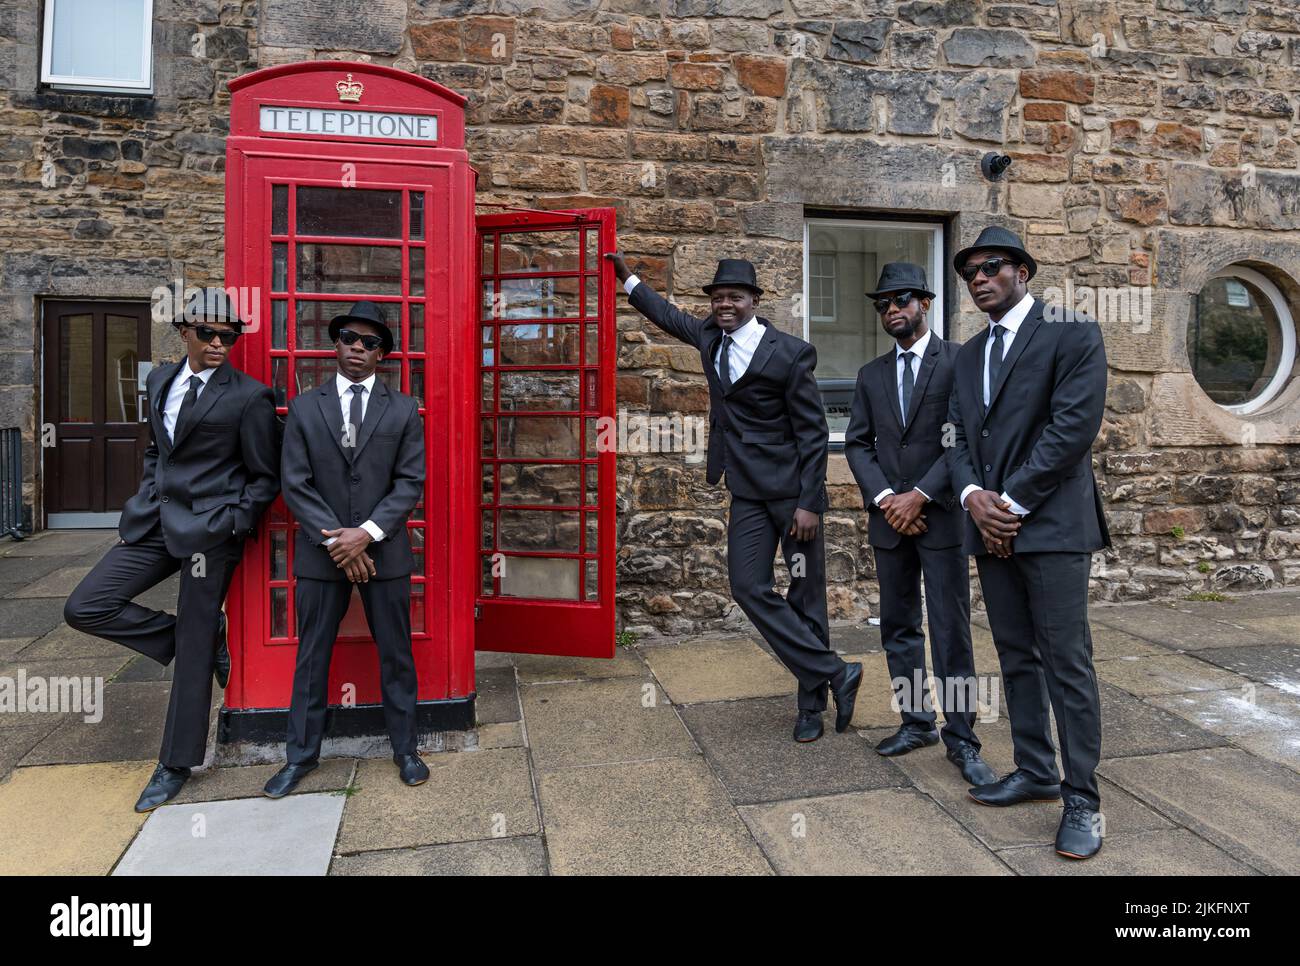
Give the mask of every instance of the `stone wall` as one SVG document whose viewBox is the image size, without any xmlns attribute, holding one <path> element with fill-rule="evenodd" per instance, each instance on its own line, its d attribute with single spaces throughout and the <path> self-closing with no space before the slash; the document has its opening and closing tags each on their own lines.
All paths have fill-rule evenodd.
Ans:
<svg viewBox="0 0 1300 966">
<path fill-rule="evenodd" d="M 1022 4 L 951 0 L 374 0 L 156 1 L 157 96 L 146 100 L 38 92 L 30 5 L 0 0 L 0 71 L 0 172 L 4 333 L 0 338 L 0 422 L 31 428 L 34 299 L 43 293 L 146 295 L 162 270 L 200 283 L 221 275 L 222 144 L 228 103 L 223 81 L 254 67 L 313 58 L 371 59 L 434 78 L 469 97 L 469 150 L 480 172 L 480 202 L 548 207 L 611 205 L 618 209 L 621 245 L 644 277 L 687 307 L 704 307 L 699 291 L 720 255 L 750 256 L 767 291 L 762 314 L 798 333 L 804 213 L 809 209 L 944 215 L 954 250 L 992 222 L 1017 229 L 1043 265 L 1032 287 L 1153 285 L 1154 314 L 1142 324 L 1103 319 L 1112 370 L 1108 406 L 1095 460 L 1117 546 L 1094 559 L 1094 595 L 1114 600 L 1300 580 L 1300 379 L 1267 412 L 1243 421 L 1212 404 L 1190 377 L 1185 334 L 1193 296 L 1216 269 L 1240 261 L 1270 275 L 1300 309 L 1300 126 L 1300 9 L 1295 4 L 1218 0 L 1066 0 Z M 725 495 L 679 454 L 620 457 L 620 627 L 677 635 L 738 617 L 729 602 L 724 557 Z M 696 353 L 668 340 L 626 308 L 620 310 L 619 403 L 631 413 L 703 413 L 708 396 Z M 832 615 L 850 618 L 871 613 L 875 589 L 861 500 L 842 455 L 831 455 L 826 523 Z M 953 275 L 949 337 L 968 338 L 982 323 Z M 997 148 L 1015 159 L 1006 181 L 992 184 L 979 174 L 980 156 Z M 155 353 L 175 352 L 160 332 Z"/>
</svg>

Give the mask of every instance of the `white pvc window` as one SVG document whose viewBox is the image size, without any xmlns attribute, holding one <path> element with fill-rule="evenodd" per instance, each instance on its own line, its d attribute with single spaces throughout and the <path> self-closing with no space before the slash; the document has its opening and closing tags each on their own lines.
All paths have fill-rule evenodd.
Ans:
<svg viewBox="0 0 1300 966">
<path fill-rule="evenodd" d="M 1296 333 L 1293 315 L 1283 293 L 1269 278 L 1254 270 L 1234 264 L 1218 272 L 1209 279 L 1198 294 L 1188 333 L 1188 356 L 1195 379 L 1210 398 L 1228 411 L 1238 415 L 1250 415 L 1269 404 L 1287 384 L 1296 360 Z"/>
<path fill-rule="evenodd" d="M 42 82 L 61 87 L 122 92 L 152 92 L 152 0 L 46 0 L 42 52 Z"/>
</svg>

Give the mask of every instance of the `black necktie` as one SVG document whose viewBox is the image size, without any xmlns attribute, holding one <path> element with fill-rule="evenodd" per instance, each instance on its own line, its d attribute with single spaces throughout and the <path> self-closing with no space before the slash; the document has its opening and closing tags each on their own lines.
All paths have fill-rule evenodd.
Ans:
<svg viewBox="0 0 1300 966">
<path fill-rule="evenodd" d="M 189 388 L 182 401 L 173 433 L 173 440 L 180 435 L 196 403 L 199 390 L 204 381 L 197 375 L 192 375 L 189 380 Z"/>
<path fill-rule="evenodd" d="M 904 365 L 904 371 L 902 379 L 902 408 L 903 420 L 905 425 L 910 406 L 914 387 L 915 378 L 912 369 L 911 361 L 915 354 L 910 351 L 905 351 L 901 355 Z"/>
<path fill-rule="evenodd" d="M 732 385 L 730 372 L 729 357 L 729 350 L 730 344 L 734 341 L 729 334 L 724 334 L 722 342 L 719 365 L 719 375 L 724 391 L 729 391 Z"/>
<path fill-rule="evenodd" d="M 350 460 L 354 458 L 363 419 L 362 398 L 365 388 L 362 384 L 354 384 L 349 388 L 353 395 L 350 405 L 349 426 L 345 427 L 346 441 Z"/>
<path fill-rule="evenodd" d="M 990 402 L 996 386 L 1003 360 L 1004 346 L 1002 339 L 1006 329 L 1000 325 L 993 325 L 993 341 L 990 353 L 989 362 L 988 398 Z"/>
</svg>

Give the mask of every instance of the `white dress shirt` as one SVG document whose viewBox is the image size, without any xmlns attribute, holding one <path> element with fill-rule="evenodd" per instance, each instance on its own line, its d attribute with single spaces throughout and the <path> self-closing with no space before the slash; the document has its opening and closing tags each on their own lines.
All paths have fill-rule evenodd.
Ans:
<svg viewBox="0 0 1300 966">
<path fill-rule="evenodd" d="M 763 328 L 757 317 L 753 317 L 730 334 L 732 339 L 732 344 L 728 352 L 730 380 L 733 384 L 741 378 L 747 370 L 754 354 L 762 340 Z M 629 295 L 640 281 L 639 277 L 634 274 L 624 281 L 625 292 Z M 720 361 L 721 355 L 721 342 L 713 359 L 716 371 L 721 379 Z"/>
<path fill-rule="evenodd" d="M 197 375 L 202 381 L 195 400 L 202 394 L 215 369 L 206 367 L 202 371 L 194 372 L 188 360 L 181 367 L 172 383 L 165 401 L 163 411 L 163 423 L 169 439 L 174 442 L 174 432 L 182 403 L 189 389 L 190 377 Z"/>
<path fill-rule="evenodd" d="M 915 358 L 909 361 L 914 379 L 919 378 L 921 364 L 932 333 L 927 329 L 926 333 L 913 344 L 910 349 L 904 349 L 899 345 L 895 344 L 896 391 L 899 402 L 900 410 L 906 420 L 907 409 L 904 404 L 902 392 L 903 388 L 904 365 L 903 352 L 912 352 Z M 894 489 L 886 487 L 872 500 L 878 507 L 884 498 L 895 493 Z M 915 490 L 923 495 L 928 503 L 931 498 L 916 486 Z"/>
<path fill-rule="evenodd" d="M 336 385 L 341 407 L 343 426 L 347 427 L 350 419 L 353 394 L 350 388 L 355 384 L 339 371 L 336 375 Z M 355 385 L 363 386 L 361 406 L 363 423 L 377 375 L 373 374 Z M 371 536 L 374 541 L 384 540 L 384 533 L 371 519 L 361 523 L 361 528 L 365 529 Z M 323 542 L 326 547 L 331 544 L 338 538 L 330 537 Z M 355 427 L 356 438 L 359 438 L 360 426 Z"/>
<path fill-rule="evenodd" d="M 990 402 L 991 390 L 989 378 L 989 363 L 994 339 L 992 329 L 993 325 L 1002 325 L 1005 331 L 1002 336 L 1002 354 L 1004 360 L 1018 331 L 1033 306 L 1033 296 L 1027 293 L 1023 299 L 1005 313 L 1000 320 L 989 319 L 990 333 L 985 345 L 983 372 L 983 401 L 986 409 Z M 1019 504 L 1004 490 L 1000 495 L 1000 499 L 1009 504 L 1012 512 L 1022 517 L 1031 512 Z M 981 488 L 975 484 L 969 484 L 963 489 L 960 498 L 961 505 L 965 508 L 966 498 L 972 492 Z"/>
</svg>

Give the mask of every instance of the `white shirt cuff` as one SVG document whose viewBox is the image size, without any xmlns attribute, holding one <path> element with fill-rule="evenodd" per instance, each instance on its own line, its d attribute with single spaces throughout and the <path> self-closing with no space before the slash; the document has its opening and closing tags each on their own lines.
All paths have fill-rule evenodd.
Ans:
<svg viewBox="0 0 1300 966">
<path fill-rule="evenodd" d="M 1030 511 L 1026 509 L 1019 504 L 1005 491 L 1000 494 L 1000 499 L 1009 504 L 1012 512 L 1022 517 L 1027 515 Z"/>
<path fill-rule="evenodd" d="M 969 484 L 962 490 L 959 501 L 963 509 L 966 509 L 965 504 L 969 494 L 982 488 L 975 484 Z"/>
<path fill-rule="evenodd" d="M 925 492 L 918 487 L 914 487 L 915 490 L 922 495 L 928 503 L 931 499 Z"/>
<path fill-rule="evenodd" d="M 368 520 L 361 524 L 361 528 L 366 530 L 371 536 L 373 541 L 380 541 L 384 539 L 384 533 L 372 520 Z"/>
<path fill-rule="evenodd" d="M 873 501 L 875 505 L 880 506 L 881 501 L 886 497 L 895 493 L 893 489 L 888 487 L 883 490 L 875 497 Z"/>
<path fill-rule="evenodd" d="M 625 291 L 628 295 L 631 295 L 634 288 L 641 282 L 637 275 L 632 274 L 625 280 L 623 284 Z"/>
</svg>

